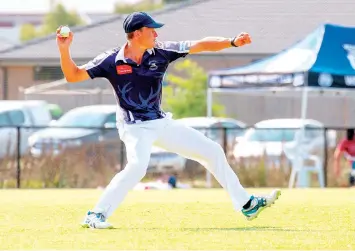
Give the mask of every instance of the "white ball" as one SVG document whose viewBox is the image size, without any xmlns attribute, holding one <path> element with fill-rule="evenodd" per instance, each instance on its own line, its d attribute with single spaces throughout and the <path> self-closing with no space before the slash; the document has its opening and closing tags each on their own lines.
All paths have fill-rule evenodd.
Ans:
<svg viewBox="0 0 355 251">
<path fill-rule="evenodd" d="M 70 32 L 70 31 L 69 27 L 65 26 L 61 27 L 60 31 L 60 35 L 63 37 L 68 37 Z"/>
</svg>

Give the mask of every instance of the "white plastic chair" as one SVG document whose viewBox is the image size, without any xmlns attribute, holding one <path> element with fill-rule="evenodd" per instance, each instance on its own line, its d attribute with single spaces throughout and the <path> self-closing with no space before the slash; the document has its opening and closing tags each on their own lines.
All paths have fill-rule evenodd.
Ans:
<svg viewBox="0 0 355 251">
<path fill-rule="evenodd" d="M 303 144 L 299 145 L 296 143 L 294 143 L 284 147 L 284 151 L 286 156 L 291 162 L 292 167 L 289 182 L 289 188 L 293 188 L 297 177 L 297 187 L 305 187 L 309 186 L 309 182 L 307 182 L 309 172 L 315 172 L 318 176 L 318 180 L 320 187 L 325 188 L 325 181 L 323 163 L 322 159 L 318 155 L 310 154 L 310 150 L 309 145 L 305 145 Z M 309 160 L 314 164 L 309 165 L 305 165 L 305 161 Z"/>
</svg>

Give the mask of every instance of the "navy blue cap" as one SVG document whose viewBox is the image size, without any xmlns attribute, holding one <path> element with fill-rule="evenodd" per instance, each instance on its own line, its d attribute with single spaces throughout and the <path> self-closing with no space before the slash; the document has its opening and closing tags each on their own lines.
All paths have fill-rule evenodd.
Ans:
<svg viewBox="0 0 355 251">
<path fill-rule="evenodd" d="M 154 28 L 161 28 L 164 24 L 156 22 L 150 15 L 144 12 L 133 12 L 126 17 L 123 23 L 123 26 L 125 33 L 130 33 L 143 27 Z"/>
</svg>

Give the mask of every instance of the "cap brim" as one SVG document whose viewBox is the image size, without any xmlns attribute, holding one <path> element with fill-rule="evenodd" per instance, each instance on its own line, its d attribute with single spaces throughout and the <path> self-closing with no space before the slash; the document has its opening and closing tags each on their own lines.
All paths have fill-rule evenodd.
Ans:
<svg viewBox="0 0 355 251">
<path fill-rule="evenodd" d="M 152 22 L 154 23 L 151 23 L 143 26 L 150 28 L 160 28 L 164 26 L 164 24 L 162 23 Z"/>
</svg>

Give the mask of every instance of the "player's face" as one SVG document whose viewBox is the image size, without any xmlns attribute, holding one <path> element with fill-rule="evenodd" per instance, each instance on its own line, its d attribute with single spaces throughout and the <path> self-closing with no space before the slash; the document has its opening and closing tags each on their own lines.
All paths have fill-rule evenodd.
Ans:
<svg viewBox="0 0 355 251">
<path fill-rule="evenodd" d="M 158 35 L 157 34 L 154 28 L 151 28 L 143 27 L 140 32 L 139 37 L 138 35 L 138 40 L 142 47 L 149 49 L 153 48 L 155 44 L 155 41 Z"/>
</svg>

